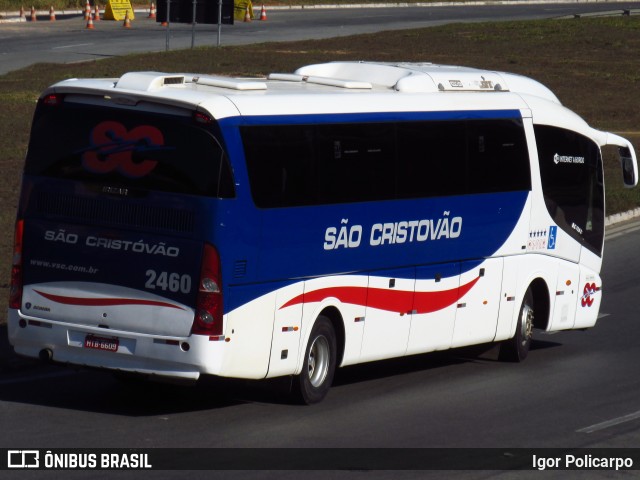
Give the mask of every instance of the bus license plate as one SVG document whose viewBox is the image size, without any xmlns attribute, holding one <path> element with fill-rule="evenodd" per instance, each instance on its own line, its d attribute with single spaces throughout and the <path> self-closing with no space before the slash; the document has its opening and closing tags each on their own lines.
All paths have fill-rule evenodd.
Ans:
<svg viewBox="0 0 640 480">
<path fill-rule="evenodd" d="M 87 335 L 84 342 L 84 347 L 87 348 L 107 351 L 116 352 L 119 346 L 119 342 L 118 338 L 108 338 L 100 337 L 93 335 Z"/>
</svg>

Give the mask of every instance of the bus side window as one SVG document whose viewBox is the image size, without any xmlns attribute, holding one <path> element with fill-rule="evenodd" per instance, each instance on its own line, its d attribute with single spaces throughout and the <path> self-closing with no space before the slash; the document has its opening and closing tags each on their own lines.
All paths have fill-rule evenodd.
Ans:
<svg viewBox="0 0 640 480">
<path fill-rule="evenodd" d="M 528 154 L 522 122 L 518 120 L 481 120 L 467 122 L 468 175 L 470 179 L 470 193 L 489 193 L 524 190 L 531 190 L 531 179 Z"/>
<path fill-rule="evenodd" d="M 241 128 L 252 193 L 256 206 L 265 208 L 344 203 L 530 190 L 531 184 L 529 161 L 522 122 L 518 118 L 462 121 L 415 121 L 382 123 L 254 126 Z"/>
<path fill-rule="evenodd" d="M 397 143 L 399 163 L 398 172 L 399 198 L 419 198 L 463 194 L 467 191 L 465 138 L 464 123 L 460 122 L 431 122 L 417 122 L 399 123 L 397 129 Z"/>
<path fill-rule="evenodd" d="M 544 198 L 549 214 L 562 229 L 596 254 L 600 255 L 604 236 L 604 198 L 602 161 L 599 147 L 592 140 L 573 131 L 550 126 L 534 125 Z"/>
<path fill-rule="evenodd" d="M 267 208 L 314 204 L 317 197 L 317 186 L 312 127 L 303 125 L 292 126 L 272 126 L 246 127 L 242 129 L 242 135 L 253 198 L 258 207 Z"/>
<path fill-rule="evenodd" d="M 366 124 L 343 124 L 321 125 L 317 126 L 316 146 L 318 169 L 320 182 L 319 193 L 324 203 L 360 202 L 391 199 L 395 197 L 395 185 L 393 167 L 395 161 L 394 124 L 364 123 Z"/>
</svg>

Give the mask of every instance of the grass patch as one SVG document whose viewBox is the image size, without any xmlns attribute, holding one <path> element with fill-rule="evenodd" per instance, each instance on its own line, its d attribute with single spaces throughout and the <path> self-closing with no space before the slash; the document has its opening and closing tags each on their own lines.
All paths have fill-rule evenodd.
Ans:
<svg viewBox="0 0 640 480">
<path fill-rule="evenodd" d="M 22 164 L 27 144 L 30 123 L 38 93 L 47 86 L 64 78 L 81 77 L 116 77 L 131 70 L 151 70 L 173 72 L 191 72 L 254 76 L 275 72 L 290 72 L 304 64 L 340 60 L 425 61 L 507 71 L 532 77 L 549 86 L 565 105 L 583 117 L 594 127 L 620 133 L 632 140 L 638 150 L 640 143 L 640 72 L 640 17 L 628 17 L 465 24 L 456 24 L 424 29 L 387 32 L 324 40 L 258 44 L 249 48 L 229 46 L 126 56 L 74 65 L 40 64 L 0 77 L 0 165 L 4 179 L 0 186 L 0 200 L 4 206 L 0 216 L 0 322 L 4 321 L 11 254 L 13 225 Z M 621 173 L 612 154 L 606 157 L 607 205 L 609 214 L 640 206 L 640 190 L 626 190 L 621 185 Z"/>
</svg>

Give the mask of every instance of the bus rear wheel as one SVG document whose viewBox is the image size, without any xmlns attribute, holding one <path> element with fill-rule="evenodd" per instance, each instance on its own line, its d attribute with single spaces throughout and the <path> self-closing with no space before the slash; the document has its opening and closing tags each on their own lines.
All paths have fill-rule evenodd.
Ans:
<svg viewBox="0 0 640 480">
<path fill-rule="evenodd" d="M 306 348 L 303 367 L 301 372 L 294 380 L 294 393 L 298 401 L 307 405 L 320 402 L 326 395 L 332 383 L 336 366 L 336 336 L 332 323 L 327 317 L 319 316 L 314 325 Z"/>
<path fill-rule="evenodd" d="M 532 339 L 532 335 L 534 318 L 534 307 L 533 294 L 530 287 L 525 294 L 518 316 L 518 321 L 514 337 L 503 342 L 500 347 L 499 359 L 503 361 L 516 362 L 521 362 L 525 360 L 529 352 Z"/>
</svg>

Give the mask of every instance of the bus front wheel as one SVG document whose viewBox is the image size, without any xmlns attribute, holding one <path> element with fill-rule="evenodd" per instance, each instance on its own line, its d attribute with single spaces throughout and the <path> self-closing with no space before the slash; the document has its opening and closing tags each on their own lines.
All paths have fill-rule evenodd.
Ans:
<svg viewBox="0 0 640 480">
<path fill-rule="evenodd" d="M 306 348 L 303 367 L 301 372 L 294 380 L 294 392 L 298 400 L 305 404 L 312 404 L 320 402 L 326 395 L 332 383 L 336 366 L 336 335 L 331 321 L 327 317 L 321 316 L 315 322 Z"/>
<path fill-rule="evenodd" d="M 525 360 L 528 354 L 531 345 L 534 316 L 534 307 L 533 294 L 530 287 L 525 294 L 518 316 L 518 321 L 514 337 L 503 342 L 500 347 L 499 355 L 499 359 L 503 361 L 516 362 L 521 362 Z"/>
</svg>

